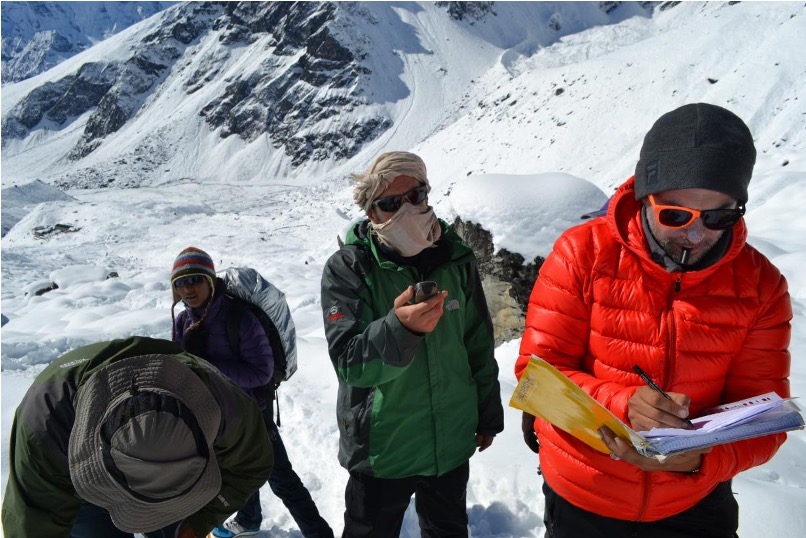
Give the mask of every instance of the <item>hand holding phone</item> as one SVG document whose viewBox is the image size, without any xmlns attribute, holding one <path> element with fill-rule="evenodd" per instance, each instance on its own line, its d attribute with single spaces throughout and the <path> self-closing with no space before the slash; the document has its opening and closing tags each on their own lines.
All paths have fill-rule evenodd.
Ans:
<svg viewBox="0 0 806 538">
<path fill-rule="evenodd" d="M 412 301 L 412 304 L 420 303 L 437 294 L 439 290 L 436 282 L 432 281 L 422 281 L 415 284 L 414 289 L 414 297 Z"/>
<path fill-rule="evenodd" d="M 407 329 L 415 333 L 426 334 L 433 331 L 444 312 L 444 299 L 448 294 L 447 290 L 440 291 L 435 281 L 424 281 L 408 287 L 394 300 L 394 313 L 402 325 Z"/>
</svg>

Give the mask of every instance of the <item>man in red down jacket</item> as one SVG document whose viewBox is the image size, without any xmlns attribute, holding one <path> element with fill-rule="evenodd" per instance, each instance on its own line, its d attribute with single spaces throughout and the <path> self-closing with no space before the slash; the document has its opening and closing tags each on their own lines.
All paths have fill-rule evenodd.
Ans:
<svg viewBox="0 0 806 538">
<path fill-rule="evenodd" d="M 520 377 L 532 354 L 543 357 L 638 432 L 657 427 L 686 427 L 683 418 L 697 416 L 708 407 L 775 391 L 782 397 L 789 397 L 791 303 L 784 277 L 768 259 L 746 242 L 747 230 L 742 217 L 756 154 L 750 130 L 738 116 L 718 106 L 702 103 L 685 105 L 662 116 L 646 135 L 635 173 L 612 197 L 606 214 L 569 229 L 559 238 L 542 266 L 531 296 L 515 374 Z M 770 435 L 670 457 L 663 462 L 641 456 L 628 442 L 617 438 L 606 427 L 600 433 L 612 454 L 602 454 L 539 418 L 534 422 L 544 480 L 546 536 L 551 538 L 736 536 L 739 508 L 731 492 L 731 479 L 741 472 L 771 460 L 787 434 Z M 671 397 L 668 401 L 645 385 L 632 368 L 637 364 Z"/>
</svg>

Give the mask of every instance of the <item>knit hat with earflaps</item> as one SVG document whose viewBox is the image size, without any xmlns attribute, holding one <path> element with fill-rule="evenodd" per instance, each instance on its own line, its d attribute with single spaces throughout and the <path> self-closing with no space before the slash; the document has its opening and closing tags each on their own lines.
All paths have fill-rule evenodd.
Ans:
<svg viewBox="0 0 806 538">
<path fill-rule="evenodd" d="M 700 188 L 723 193 L 735 198 L 741 205 L 748 201 L 747 189 L 751 178 L 756 158 L 756 152 L 752 136 L 748 127 L 737 115 L 721 107 L 705 103 L 685 105 L 663 115 L 654 124 L 645 137 L 635 171 L 635 197 L 640 200 L 651 194 L 669 190 Z"/>
<path fill-rule="evenodd" d="M 173 299 L 171 311 L 172 325 L 172 340 L 177 341 L 174 309 L 176 305 L 181 299 L 174 285 L 175 280 L 183 277 L 193 275 L 201 275 L 208 279 L 211 289 L 211 297 L 207 304 L 207 307 L 201 319 L 192 326 L 194 328 L 198 326 L 207 315 L 207 310 L 212 302 L 212 297 L 215 293 L 216 276 L 214 263 L 211 257 L 204 251 L 195 247 L 190 246 L 179 253 L 174 263 L 171 275 L 171 288 Z"/>
<path fill-rule="evenodd" d="M 214 262 L 208 253 L 196 247 L 190 246 L 180 252 L 174 262 L 171 277 L 171 284 L 173 295 L 173 304 L 176 304 L 180 299 L 174 287 L 174 282 L 179 278 L 192 275 L 201 275 L 206 277 L 210 281 L 211 288 L 215 289 L 215 284 L 216 276 Z"/>
</svg>

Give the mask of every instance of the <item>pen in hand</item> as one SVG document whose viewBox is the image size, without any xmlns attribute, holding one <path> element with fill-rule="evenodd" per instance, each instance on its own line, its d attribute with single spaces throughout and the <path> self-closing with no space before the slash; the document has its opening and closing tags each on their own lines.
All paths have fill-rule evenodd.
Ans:
<svg viewBox="0 0 806 538">
<path fill-rule="evenodd" d="M 670 396 L 663 391 L 638 365 L 634 365 L 633 369 L 651 389 L 658 393 L 665 398 L 669 400 L 672 400 Z M 686 419 L 680 419 L 685 422 L 687 426 L 693 429 L 697 428 L 693 424 L 690 419 L 684 418 Z"/>
</svg>

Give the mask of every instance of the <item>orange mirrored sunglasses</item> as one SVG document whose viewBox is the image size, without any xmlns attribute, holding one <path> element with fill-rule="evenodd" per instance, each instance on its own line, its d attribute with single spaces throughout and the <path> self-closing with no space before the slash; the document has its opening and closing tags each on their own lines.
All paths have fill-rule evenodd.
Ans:
<svg viewBox="0 0 806 538">
<path fill-rule="evenodd" d="M 697 218 L 701 219 L 705 227 L 712 230 L 726 230 L 735 225 L 745 213 L 745 206 L 741 204 L 738 208 L 724 209 L 701 210 L 679 206 L 657 204 L 653 195 L 648 195 L 649 200 L 659 223 L 670 228 L 683 228 L 692 224 Z"/>
</svg>

